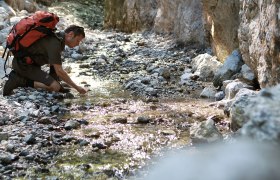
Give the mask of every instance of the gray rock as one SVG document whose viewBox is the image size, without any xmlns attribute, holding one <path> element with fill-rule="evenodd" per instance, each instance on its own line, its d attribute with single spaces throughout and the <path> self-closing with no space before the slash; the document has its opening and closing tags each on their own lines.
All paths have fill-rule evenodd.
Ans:
<svg viewBox="0 0 280 180">
<path fill-rule="evenodd" d="M 152 119 L 150 117 L 146 117 L 142 116 L 137 118 L 137 123 L 144 124 L 145 124 L 149 123 Z"/>
<path fill-rule="evenodd" d="M 43 124 L 52 124 L 52 122 L 49 117 L 43 117 L 39 119 L 38 122 L 38 123 Z"/>
<path fill-rule="evenodd" d="M 218 101 L 222 100 L 225 96 L 225 93 L 222 91 L 218 92 L 215 94 L 215 100 Z"/>
<path fill-rule="evenodd" d="M 6 154 L 1 153 L 0 156 L 0 162 L 1 164 L 6 165 L 10 164 L 17 159 L 18 159 L 18 157 L 12 154 L 4 153 Z"/>
<path fill-rule="evenodd" d="M 127 122 L 127 118 L 125 117 L 116 117 L 118 118 L 113 118 L 112 121 L 114 123 L 126 124 Z"/>
<path fill-rule="evenodd" d="M 3 140 L 8 140 L 10 135 L 9 134 L 9 133 L 4 132 L 0 132 L 0 142 Z"/>
<path fill-rule="evenodd" d="M 68 121 L 67 121 L 64 127 L 66 130 L 77 129 L 80 127 L 80 123 L 78 121 L 74 120 L 70 120 Z"/>
<path fill-rule="evenodd" d="M 242 78 L 247 82 L 251 82 L 249 83 L 251 84 L 255 83 L 253 82 L 256 78 L 253 71 L 252 71 L 248 65 L 244 64 L 241 69 Z"/>
<path fill-rule="evenodd" d="M 195 72 L 193 73 L 199 77 L 198 79 L 202 81 L 212 81 L 214 77 L 214 75 L 222 65 L 223 64 L 219 62 L 216 57 L 212 57 L 211 55 L 207 54 L 201 54 L 192 60 L 191 64 L 192 66 L 192 70 Z"/>
<path fill-rule="evenodd" d="M 223 85 L 223 81 L 228 80 L 230 80 L 236 73 L 240 72 L 241 68 L 244 63 L 239 52 L 236 50 L 234 51 L 233 51 L 231 55 L 227 57 L 224 63 L 219 70 L 215 73 L 213 81 L 213 85 L 216 87 L 219 87 Z"/>
<path fill-rule="evenodd" d="M 36 140 L 35 135 L 31 134 L 29 134 L 25 136 L 23 140 L 24 142 L 28 144 L 32 144 L 36 143 Z"/>
<path fill-rule="evenodd" d="M 244 124 L 248 122 L 249 118 L 248 120 L 244 115 L 246 111 L 246 107 L 251 103 L 250 101 L 253 96 L 243 95 L 245 96 L 241 96 L 235 100 L 232 104 L 230 108 L 230 128 L 232 131 L 236 131 L 241 128 Z"/>
<path fill-rule="evenodd" d="M 193 143 L 197 143 L 214 142 L 218 141 L 222 139 L 222 135 L 219 131 L 215 125 L 214 121 L 211 119 L 206 120 L 208 121 L 201 122 L 197 124 L 196 124 L 190 128 L 190 132 L 191 138 Z"/>
<path fill-rule="evenodd" d="M 248 136 L 261 141 L 271 141 L 276 143 L 280 143 L 280 113 L 279 109 L 280 105 L 280 85 L 274 87 L 261 90 L 258 95 L 250 99 L 248 106 L 246 107 L 244 115 L 242 117 L 247 119 L 248 122 L 241 128 L 241 135 Z"/>
<path fill-rule="evenodd" d="M 214 99 L 215 98 L 216 90 L 214 88 L 210 87 L 205 87 L 201 93 L 200 96 L 201 98 L 205 98 Z"/>
<path fill-rule="evenodd" d="M 238 93 L 240 89 L 249 87 L 248 85 L 244 83 L 239 81 L 240 80 L 236 80 L 234 81 L 233 81 L 227 84 L 225 88 L 225 99 L 229 100 L 234 98 L 237 93 Z"/>
</svg>

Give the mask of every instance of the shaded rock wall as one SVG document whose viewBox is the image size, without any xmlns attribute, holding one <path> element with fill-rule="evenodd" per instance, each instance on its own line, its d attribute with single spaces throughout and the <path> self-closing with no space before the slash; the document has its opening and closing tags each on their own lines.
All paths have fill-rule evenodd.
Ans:
<svg viewBox="0 0 280 180">
<path fill-rule="evenodd" d="M 170 33 L 174 34 L 177 40 L 183 43 L 189 43 L 187 42 L 195 43 L 204 44 L 204 32 L 202 16 L 202 8 L 201 1 L 195 0 L 126 0 L 105 0 L 105 19 L 104 24 L 105 28 L 115 28 L 127 32 L 132 32 L 147 29 L 153 29 L 159 33 Z"/>
<path fill-rule="evenodd" d="M 19 11 L 23 10 L 27 10 L 29 12 L 35 12 L 37 10 L 37 6 L 36 2 L 35 2 L 32 0 L 5 0 L 5 2 L 9 5 L 15 10 Z"/>
<path fill-rule="evenodd" d="M 172 0 L 174 1 L 166 0 L 160 0 L 158 4 L 158 9 L 156 19 L 155 18 L 154 30 L 159 33 L 174 33 L 176 39 L 181 42 L 190 43 L 194 43 L 205 44 L 205 36 L 203 24 L 203 16 L 201 0 Z"/>
<path fill-rule="evenodd" d="M 203 8 L 205 23 L 205 28 L 208 40 L 210 41 L 215 55 L 217 56 L 219 60 L 223 62 L 227 56 L 231 54 L 233 50 L 237 49 L 239 45 L 238 42 L 238 33 L 239 21 L 239 0 L 202 0 L 203 4 Z"/>
<path fill-rule="evenodd" d="M 37 2 L 38 4 L 42 4 L 48 6 L 49 6 L 54 2 L 57 0 L 5 0 L 5 2 L 15 10 L 19 11 L 24 10 L 26 10 L 31 13 L 36 11 L 37 9 L 38 11 L 38 7 Z"/>
<path fill-rule="evenodd" d="M 280 55 L 279 51 L 280 45 L 280 27 L 279 29 L 280 21 L 280 1 L 278 0 L 257 1 L 249 0 L 242 0 L 240 13 L 241 21 L 239 31 L 240 50 L 242 54 L 244 62 L 252 69 L 257 76 L 259 82 L 261 87 L 272 86 L 280 82 L 280 60 L 279 62 Z"/>
<path fill-rule="evenodd" d="M 156 0 L 105 0 L 105 17 L 104 24 L 105 28 L 111 28 L 118 29 L 122 31 L 129 32 L 140 31 L 138 30 L 149 29 L 153 25 L 156 14 L 157 8 L 157 4 Z"/>
</svg>

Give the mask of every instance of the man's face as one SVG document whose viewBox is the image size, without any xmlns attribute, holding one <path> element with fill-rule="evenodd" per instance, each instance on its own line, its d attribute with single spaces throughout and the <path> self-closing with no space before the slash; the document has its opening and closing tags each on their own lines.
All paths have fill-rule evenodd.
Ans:
<svg viewBox="0 0 280 180">
<path fill-rule="evenodd" d="M 84 38 L 82 35 L 74 36 L 74 33 L 72 32 L 68 32 L 70 33 L 66 34 L 65 39 L 65 43 L 68 47 L 72 48 L 79 45 L 80 43 Z"/>
</svg>

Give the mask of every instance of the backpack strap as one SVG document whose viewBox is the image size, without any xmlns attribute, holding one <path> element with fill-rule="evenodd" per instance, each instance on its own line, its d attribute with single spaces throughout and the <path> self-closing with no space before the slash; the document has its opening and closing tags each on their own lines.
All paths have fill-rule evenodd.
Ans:
<svg viewBox="0 0 280 180">
<path fill-rule="evenodd" d="M 10 55 L 11 52 L 9 51 L 8 50 L 7 54 L 4 64 L 4 68 L 3 66 L 5 74 L 4 77 L 0 78 L 3 79 L 6 77 L 8 77 L 8 75 L 6 71 L 7 67 L 6 69 L 8 59 Z M 6 53 L 7 46 L 5 49 L 5 51 L 2 57 L 3 59 L 4 57 L 5 52 Z"/>
</svg>

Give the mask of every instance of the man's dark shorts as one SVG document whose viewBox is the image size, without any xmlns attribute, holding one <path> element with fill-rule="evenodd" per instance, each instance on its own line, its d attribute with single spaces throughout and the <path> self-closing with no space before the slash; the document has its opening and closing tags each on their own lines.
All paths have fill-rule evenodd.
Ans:
<svg viewBox="0 0 280 180">
<path fill-rule="evenodd" d="M 48 74 L 48 73 L 41 70 L 41 67 L 35 64 L 27 64 L 22 60 L 21 60 L 14 58 L 13 62 L 12 63 L 12 68 L 21 76 L 26 78 L 30 80 L 34 80 L 35 81 L 40 82 L 48 86 L 49 86 L 55 81 L 53 77 Z"/>
</svg>

